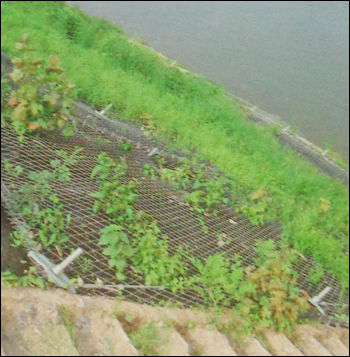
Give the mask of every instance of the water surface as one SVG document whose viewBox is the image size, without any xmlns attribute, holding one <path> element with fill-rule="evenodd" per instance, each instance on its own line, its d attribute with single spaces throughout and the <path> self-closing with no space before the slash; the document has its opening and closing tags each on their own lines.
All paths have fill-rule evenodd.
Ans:
<svg viewBox="0 0 350 357">
<path fill-rule="evenodd" d="M 348 2 L 226 2 L 187 1 L 183 2 L 143 1 L 70 1 L 91 15 L 102 17 L 114 22 L 131 35 L 146 40 L 148 44 L 169 57 L 181 62 L 186 67 L 203 74 L 232 93 L 247 100 L 268 112 L 278 115 L 285 121 L 296 127 L 309 139 L 322 147 L 328 142 L 348 160 L 349 156 L 349 7 Z"/>
</svg>

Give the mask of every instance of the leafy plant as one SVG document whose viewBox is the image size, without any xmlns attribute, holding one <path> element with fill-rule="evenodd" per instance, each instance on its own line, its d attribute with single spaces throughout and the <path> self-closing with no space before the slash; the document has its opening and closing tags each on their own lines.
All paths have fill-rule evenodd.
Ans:
<svg viewBox="0 0 350 357">
<path fill-rule="evenodd" d="M 212 306 L 222 307 L 235 305 L 235 311 L 239 313 L 246 325 L 245 330 L 251 330 L 258 327 L 274 327 L 282 331 L 290 330 L 308 308 L 307 297 L 297 287 L 296 274 L 293 269 L 297 256 L 294 250 L 282 245 L 277 247 L 273 240 L 258 243 L 256 250 L 258 256 L 252 264 L 244 268 L 241 264 L 239 257 L 233 260 L 227 259 L 221 252 L 210 256 L 204 261 L 195 258 L 191 260 L 198 273 L 190 278 L 189 285 L 203 297 Z"/>
<path fill-rule="evenodd" d="M 157 285 L 169 287 L 174 292 L 179 290 L 183 291 L 186 284 L 186 280 L 187 270 L 183 260 L 184 252 L 180 249 L 173 255 L 169 255 L 168 241 L 168 237 L 162 234 L 155 221 L 151 222 L 146 220 L 136 223 L 131 227 L 133 238 L 133 245 L 136 253 L 133 258 L 132 262 L 134 267 L 143 273 L 146 285 Z"/>
<path fill-rule="evenodd" d="M 7 105 L 7 103 L 10 97 L 11 87 L 11 86 L 7 78 L 1 78 L 1 127 L 5 127 L 7 125 L 9 113 L 9 109 Z"/>
<path fill-rule="evenodd" d="M 70 240 L 68 236 L 63 230 L 71 223 L 71 214 L 64 215 L 62 211 L 63 207 L 58 196 L 51 191 L 51 187 L 47 182 L 42 186 L 39 184 L 47 178 L 45 171 L 43 176 L 40 173 L 30 174 L 30 178 L 38 178 L 37 184 L 25 184 L 17 192 L 13 194 L 13 198 L 17 200 L 15 210 L 25 218 L 27 223 L 35 232 L 35 236 L 41 244 L 45 247 L 55 244 L 60 245 Z M 21 229 L 13 232 L 14 242 L 14 246 L 27 245 L 25 238 L 25 231 Z M 41 201 L 49 202 L 49 206 L 40 208 Z M 38 196 L 40 198 L 38 203 Z"/>
<path fill-rule="evenodd" d="M 256 247 L 256 251 L 259 255 L 254 264 L 245 269 L 246 281 L 243 286 L 244 292 L 241 297 L 238 307 L 239 310 L 246 319 L 249 326 L 252 327 L 256 326 L 267 327 L 273 326 L 279 330 L 290 330 L 296 323 L 302 314 L 308 310 L 309 306 L 307 300 L 307 296 L 303 295 L 297 286 L 296 274 L 292 265 L 296 263 L 297 257 L 296 252 L 284 245 L 277 247 L 273 240 L 262 242 Z M 244 285 L 249 287 L 244 290 Z"/>
<path fill-rule="evenodd" d="M 131 245 L 128 238 L 127 234 L 124 232 L 122 227 L 114 224 L 111 224 L 103 229 L 99 242 L 100 245 L 106 245 L 107 247 L 103 249 L 103 254 L 109 256 L 108 264 L 112 268 L 116 268 L 116 275 L 117 279 L 122 281 L 126 278 L 123 272 L 129 263 L 130 260 L 135 253 L 135 249 Z"/>
<path fill-rule="evenodd" d="M 202 295 L 206 301 L 210 302 L 211 305 L 218 306 L 229 306 L 238 300 L 237 291 L 239 291 L 243 278 L 243 270 L 240 265 L 239 260 L 234 264 L 221 253 L 217 253 L 208 257 L 205 262 L 193 257 L 191 260 L 194 266 L 198 270 L 198 274 L 194 276 L 190 279 L 190 286 L 193 286 L 193 289 Z"/>
<path fill-rule="evenodd" d="M 204 164 L 198 164 L 195 159 L 192 163 L 189 159 L 182 159 L 179 164 L 179 166 L 174 169 L 170 169 L 161 167 L 159 175 L 162 180 L 171 184 L 174 188 L 183 190 L 185 191 L 184 196 L 186 202 L 195 210 L 199 213 L 214 213 L 216 212 L 215 208 L 222 204 L 232 203 L 230 200 L 232 194 L 230 191 L 230 182 L 226 177 L 222 176 L 215 172 L 211 172 L 206 168 Z"/>
<path fill-rule="evenodd" d="M 108 213 L 116 223 L 104 228 L 99 243 L 108 247 L 103 250 L 104 254 L 109 256 L 109 264 L 116 269 L 117 278 L 122 281 L 125 277 L 124 271 L 128 266 L 136 274 L 144 277 L 146 285 L 162 286 L 170 288 L 174 292 L 182 292 L 189 288 L 195 291 L 211 306 L 221 308 L 235 305 L 247 322 L 250 329 L 253 325 L 266 326 L 274 326 L 282 330 L 290 328 L 296 321 L 307 306 L 307 302 L 296 286 L 296 277 L 292 267 L 296 257 L 295 253 L 289 248 L 282 246 L 277 247 L 273 241 L 261 242 L 256 249 L 259 256 L 253 264 L 246 268 L 241 265 L 241 261 L 238 256 L 234 260 L 226 258 L 223 253 L 217 253 L 209 256 L 204 260 L 196 258 L 185 258 L 190 255 L 183 249 L 178 249 L 174 255 L 169 255 L 168 238 L 162 234 L 155 221 L 141 211 L 135 213 L 132 200 L 128 201 L 121 193 L 112 198 L 114 192 L 120 192 L 121 178 L 125 175 L 126 165 L 123 159 L 121 164 L 117 164 L 104 152 L 98 159 L 99 164 L 94 168 L 92 176 L 98 175 L 101 189 L 111 182 L 115 184 L 107 194 L 98 196 L 103 206 L 109 203 L 115 208 L 122 204 L 118 200 L 123 200 L 126 205 L 123 212 L 116 214 L 114 209 L 109 209 Z M 186 161 L 183 167 L 173 170 L 161 168 L 163 179 L 178 187 L 188 187 L 195 188 L 190 194 L 192 207 L 199 212 L 206 212 L 207 209 L 225 202 L 227 181 L 218 176 L 215 182 L 206 179 L 203 168 L 196 171 Z M 260 189 L 249 198 L 253 203 L 266 198 L 266 192 Z M 186 260 L 197 270 L 196 274 L 189 276 Z M 128 212 L 127 207 L 133 215 L 122 214 Z M 221 240 L 224 236 L 218 235 Z"/>
<path fill-rule="evenodd" d="M 32 266 L 25 270 L 22 276 L 18 276 L 14 273 L 9 270 L 3 271 L 1 273 L 1 280 L 4 284 L 5 287 L 37 287 L 43 289 L 47 287 L 48 283 L 43 279 L 37 275 L 35 267 Z"/>
<path fill-rule="evenodd" d="M 119 145 L 119 146 L 123 151 L 128 152 L 132 151 L 133 147 L 133 143 L 128 141 L 124 142 L 121 142 Z"/>
<path fill-rule="evenodd" d="M 268 208 L 271 203 L 271 199 L 268 195 L 264 190 L 259 189 L 250 195 L 246 201 L 239 207 L 240 211 L 246 216 L 253 225 L 259 225 L 263 224 L 266 214 Z"/>
<path fill-rule="evenodd" d="M 59 246 L 68 241 L 69 237 L 64 231 L 70 224 L 72 218 L 70 214 L 64 215 L 63 211 L 63 207 L 57 194 L 53 192 L 51 183 L 55 181 L 68 182 L 72 176 L 69 167 L 75 164 L 80 157 L 81 148 L 77 148 L 71 155 L 61 150 L 55 153 L 62 159 L 57 159 L 50 162 L 52 170 L 32 171 L 27 174 L 29 182 L 23 185 L 16 191 L 11 194 L 11 200 L 13 203 L 13 210 L 22 215 L 28 225 L 34 231 L 34 236 L 31 241 L 26 240 L 26 232 L 24 228 L 19 229 L 13 233 L 13 244 L 17 246 L 31 244 L 36 240 L 46 247 L 53 245 Z M 5 158 L 4 163 L 5 170 L 12 175 L 19 175 L 23 174 L 23 169 L 18 165 L 15 167 Z"/>
<path fill-rule="evenodd" d="M 67 81 L 63 70 L 59 64 L 59 57 L 56 55 L 51 56 L 49 63 L 46 67 L 43 60 L 39 58 L 34 58 L 28 54 L 35 49 L 29 43 L 29 35 L 23 35 L 21 41 L 17 42 L 15 46 L 18 51 L 23 52 L 23 58 L 13 58 L 14 71 L 9 75 L 13 82 L 17 84 L 17 88 L 11 90 L 10 96 L 6 105 L 11 108 L 10 119 L 16 132 L 19 134 L 20 139 L 23 139 L 23 134 L 43 130 L 54 130 L 63 128 L 63 134 L 68 135 L 72 132 L 72 127 L 68 125 L 69 119 L 69 115 L 73 106 L 72 91 L 74 86 Z"/>
<path fill-rule="evenodd" d="M 15 166 L 10 163 L 8 159 L 4 159 L 3 161 L 4 165 L 4 168 L 9 175 L 13 177 L 17 177 L 21 175 L 24 171 L 23 167 L 19 165 L 17 165 Z"/>
<path fill-rule="evenodd" d="M 94 212 L 103 211 L 112 218 L 113 223 L 103 229 L 99 244 L 106 246 L 102 253 L 109 256 L 109 266 L 116 268 L 116 275 L 119 280 L 125 279 L 124 270 L 129 266 L 144 277 L 146 285 L 158 285 L 170 287 L 174 291 L 178 289 L 183 289 L 185 272 L 180 249 L 172 256 L 168 253 L 168 238 L 162 234 L 155 221 L 141 210 L 135 212 L 134 203 L 138 196 L 136 192 L 136 182 L 122 183 L 122 179 L 126 172 L 126 163 L 124 159 L 118 164 L 104 152 L 98 156 L 98 163 L 92 171 L 91 178 L 97 177 L 99 181 L 99 191 L 91 194 L 96 200 L 93 207 Z M 132 241 L 128 236 L 132 237 Z"/>
<path fill-rule="evenodd" d="M 148 164 L 144 164 L 143 168 L 143 172 L 144 176 L 148 177 L 148 176 L 152 178 L 152 179 L 156 178 L 156 174 L 155 170 L 152 166 Z"/>
<path fill-rule="evenodd" d="M 85 156 L 79 154 L 84 150 L 80 147 L 76 146 L 75 145 L 73 153 L 69 153 L 63 150 L 57 150 L 55 154 L 61 158 L 59 159 L 51 160 L 50 163 L 51 167 L 54 169 L 53 172 L 57 179 L 61 181 L 66 181 L 66 182 L 70 181 L 71 176 L 71 172 L 69 167 L 74 165 Z"/>
<path fill-rule="evenodd" d="M 101 153 L 98 157 L 98 165 L 96 165 L 91 174 L 91 178 L 98 177 L 99 181 L 99 191 L 90 194 L 90 196 L 96 198 L 93 208 L 93 212 L 103 211 L 107 214 L 111 215 L 115 218 L 117 222 L 122 222 L 126 220 L 132 221 L 134 213 L 132 206 L 138 196 L 136 192 L 137 182 L 133 181 L 123 184 L 121 180 L 126 175 L 126 164 L 124 158 L 119 165 L 105 153 Z"/>
</svg>

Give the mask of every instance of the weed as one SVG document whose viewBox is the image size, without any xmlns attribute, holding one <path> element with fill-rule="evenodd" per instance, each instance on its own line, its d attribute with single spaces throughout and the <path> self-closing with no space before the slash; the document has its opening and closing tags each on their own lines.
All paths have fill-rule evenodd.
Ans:
<svg viewBox="0 0 350 357">
<path fill-rule="evenodd" d="M 123 151 L 128 152 L 132 151 L 133 147 L 133 143 L 131 142 L 125 141 L 127 142 L 121 142 L 119 145 L 119 146 Z"/>
<path fill-rule="evenodd" d="M 118 280 L 125 280 L 126 276 L 122 273 L 128 264 L 128 260 L 135 254 L 135 250 L 130 244 L 127 234 L 124 232 L 122 227 L 112 224 L 103 229 L 99 242 L 100 245 L 106 245 L 102 253 L 109 256 L 108 264 L 112 268 L 116 268 L 116 276 Z"/>
<path fill-rule="evenodd" d="M 90 196 L 96 198 L 93 208 L 94 213 L 102 209 L 105 213 L 114 216 L 117 222 L 121 222 L 125 220 L 130 221 L 133 219 L 133 212 L 132 205 L 138 196 L 136 192 L 137 184 L 134 180 L 126 184 L 121 183 L 121 178 L 125 176 L 126 172 L 126 164 L 124 159 L 120 164 L 116 165 L 113 159 L 109 157 L 106 153 L 101 153 L 98 157 L 98 162 L 91 174 L 92 179 L 97 176 L 99 180 L 99 192 L 91 193 Z"/>
<path fill-rule="evenodd" d="M 8 159 L 3 159 L 4 167 L 6 171 L 9 175 L 13 177 L 17 177 L 24 173 L 23 167 L 22 167 L 19 165 L 14 166 L 14 165 L 11 164 Z"/>
<path fill-rule="evenodd" d="M 167 328 L 161 330 L 157 327 L 157 323 L 154 321 L 150 323 L 142 325 L 135 331 L 131 335 L 131 341 L 136 348 L 139 352 L 141 356 L 160 356 L 167 355 L 166 350 L 165 352 L 169 333 L 169 329 Z"/>
<path fill-rule="evenodd" d="M 297 257 L 296 253 L 288 247 L 283 245 L 276 249 L 276 244 L 271 240 L 259 243 L 256 249 L 259 256 L 256 260 L 254 266 L 249 266 L 245 271 L 246 277 L 246 281 L 240 288 L 242 295 L 239 302 L 238 309 L 247 320 L 248 324 L 252 327 L 259 326 L 264 328 L 273 326 L 279 330 L 288 331 L 295 325 L 301 315 L 307 311 L 309 307 L 306 296 L 303 296 L 297 287 L 296 274 L 292 269 L 293 264 L 295 264 Z"/>
<path fill-rule="evenodd" d="M 111 198 L 111 193 L 104 195 L 104 191 L 92 194 L 100 199 L 99 205 L 108 208 L 108 214 L 115 222 L 104 228 L 100 238 L 99 244 L 105 246 L 102 253 L 109 257 L 109 265 L 116 270 L 116 276 L 119 281 L 126 278 L 124 271 L 130 266 L 135 274 L 142 274 L 146 285 L 169 287 L 172 292 L 182 292 L 190 288 L 201 296 L 205 302 L 219 310 L 223 307 L 231 307 L 236 304 L 239 311 L 244 317 L 249 327 L 256 325 L 268 327 L 274 326 L 282 330 L 289 329 L 297 320 L 306 308 L 307 304 L 296 286 L 296 277 L 292 267 L 296 256 L 295 252 L 285 246 L 278 246 L 272 241 L 262 242 L 257 245 L 256 251 L 259 257 L 254 263 L 246 268 L 242 267 L 240 258 L 229 259 L 222 253 L 216 253 L 204 259 L 193 258 L 185 249 L 179 249 L 171 256 L 168 251 L 168 237 L 162 234 L 156 222 L 141 211 L 136 212 L 133 206 L 133 200 L 129 200 L 120 193 Z M 122 189 L 126 184 L 122 184 L 120 179 L 125 173 L 126 167 L 123 159 L 122 164 L 118 164 L 106 154 L 99 155 L 98 164 L 93 170 L 92 176 L 98 175 L 102 189 L 108 184 L 115 184 L 113 190 L 120 192 L 129 192 Z M 259 190 L 250 198 L 257 201 L 266 195 L 265 191 Z M 186 260 L 192 264 L 197 273 L 189 276 Z M 131 214 L 116 214 L 115 208 L 124 203 L 124 212 Z M 187 172 L 186 177 L 190 175 L 195 178 L 195 172 L 185 167 L 179 173 Z M 174 184 L 192 185 L 189 180 L 179 182 L 175 179 Z M 219 198 L 215 202 L 223 200 L 219 191 Z"/>
<path fill-rule="evenodd" d="M 1 78 L 1 127 L 6 127 L 8 122 L 9 116 L 9 108 L 7 104 L 10 98 L 11 88 L 11 86 L 8 79 L 4 78 Z"/>
<path fill-rule="evenodd" d="M 18 276 L 14 273 L 9 270 L 3 271 L 1 273 L 1 279 L 5 287 L 36 287 L 44 289 L 48 286 L 47 282 L 36 274 L 36 269 L 32 266 L 25 270 L 22 276 Z"/>
<path fill-rule="evenodd" d="M 143 169 L 143 174 L 145 177 L 149 177 L 153 179 L 157 178 L 156 177 L 156 173 L 155 170 L 152 166 L 148 164 L 144 164 Z"/>
<path fill-rule="evenodd" d="M 193 330 L 194 329 L 196 325 L 195 321 L 190 321 L 188 324 L 188 328 L 191 330 Z"/>
<path fill-rule="evenodd" d="M 33 240 L 37 240 L 45 247 L 53 245 L 59 246 L 66 242 L 69 238 L 64 231 L 70 224 L 72 218 L 70 214 L 64 215 L 63 211 L 63 207 L 57 194 L 52 191 L 51 182 L 57 181 L 68 182 L 72 176 L 69 167 L 75 164 L 80 157 L 81 148 L 77 148 L 71 155 L 61 150 L 56 152 L 60 159 L 52 160 L 50 163 L 52 170 L 32 171 L 27 173 L 28 183 L 23 185 L 15 192 L 11 193 L 12 208 L 16 213 L 20 213 L 27 223 L 30 228 L 35 232 Z M 33 243 L 26 239 L 26 231 L 22 228 L 12 233 L 14 246 L 19 246 Z M 24 171 L 18 164 L 15 168 L 6 158 L 4 164 L 5 169 L 12 175 L 23 175 Z M 46 202 L 46 207 L 43 203 Z"/>
<path fill-rule="evenodd" d="M 194 356 L 201 356 L 203 355 L 203 351 L 199 348 L 195 348 L 191 351 L 191 355 Z"/>
<path fill-rule="evenodd" d="M 72 318 L 72 314 L 68 307 L 63 305 L 61 307 L 60 305 L 57 309 L 62 320 L 63 320 L 63 324 L 64 324 L 74 346 L 76 345 L 76 337 L 75 324 Z"/>
<path fill-rule="evenodd" d="M 118 164 L 105 153 L 101 153 L 98 158 L 98 163 L 92 171 L 91 178 L 97 176 L 99 180 L 99 191 L 91 194 L 96 200 L 93 207 L 94 211 L 102 210 L 112 218 L 114 222 L 102 230 L 99 244 L 105 246 L 103 253 L 109 257 L 109 266 L 116 269 L 116 276 L 118 280 L 125 280 L 124 270 L 130 265 L 144 276 L 146 285 L 162 285 L 169 286 L 174 292 L 178 289 L 183 290 L 184 286 L 184 277 L 186 269 L 183 265 L 180 248 L 175 255 L 169 256 L 167 237 L 162 234 L 155 221 L 141 211 L 135 211 L 133 205 L 138 196 L 136 192 L 137 182 L 122 183 L 121 178 L 125 176 L 126 164 L 124 159 Z M 129 238 L 129 233 L 132 237 L 132 242 Z"/>
<path fill-rule="evenodd" d="M 9 116 L 15 130 L 19 135 L 20 140 L 23 140 L 23 134 L 40 130 L 53 130 L 63 128 L 62 134 L 69 135 L 73 127 L 67 125 L 69 118 L 69 114 L 73 105 L 73 101 L 71 95 L 74 86 L 67 82 L 63 70 L 59 64 L 59 57 L 56 55 L 51 56 L 48 66 L 45 68 L 43 62 L 40 58 L 34 58 L 28 54 L 35 49 L 29 43 L 29 35 L 23 35 L 21 41 L 15 44 L 16 49 L 24 53 L 23 58 L 13 58 L 14 70 L 9 75 L 13 82 L 18 85 L 18 88 L 11 90 L 10 97 L 6 103 L 7 107 L 11 108 L 11 112 Z"/>
</svg>

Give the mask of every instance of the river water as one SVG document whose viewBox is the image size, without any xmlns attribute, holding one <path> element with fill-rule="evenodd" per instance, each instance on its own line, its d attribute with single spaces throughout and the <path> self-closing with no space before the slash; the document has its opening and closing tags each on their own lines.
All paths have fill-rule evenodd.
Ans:
<svg viewBox="0 0 350 357">
<path fill-rule="evenodd" d="M 144 39 L 150 46 L 181 63 L 187 68 L 205 75 L 215 83 L 224 87 L 231 93 L 245 99 L 264 110 L 279 116 L 290 125 L 297 127 L 302 134 L 321 147 L 325 147 L 327 142 L 344 157 L 349 161 L 349 2 L 227 2 L 215 1 L 187 2 L 139 1 L 68 1 L 72 5 L 77 5 L 88 14 L 104 18 L 117 24 L 132 36 Z"/>
</svg>

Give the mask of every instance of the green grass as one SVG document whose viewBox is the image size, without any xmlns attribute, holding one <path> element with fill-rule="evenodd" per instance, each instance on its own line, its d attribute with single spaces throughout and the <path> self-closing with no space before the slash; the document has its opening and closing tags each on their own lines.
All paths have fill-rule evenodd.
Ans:
<svg viewBox="0 0 350 357">
<path fill-rule="evenodd" d="M 58 310 L 59 314 L 68 333 L 74 346 L 76 346 L 76 337 L 75 324 L 73 320 L 72 321 L 72 316 L 71 312 L 67 306 L 62 305 L 58 307 Z"/>
<path fill-rule="evenodd" d="M 161 353 L 165 352 L 168 340 L 169 334 L 169 328 L 166 327 L 161 329 L 157 328 L 156 322 L 154 321 L 147 324 L 142 325 L 133 332 L 131 333 L 130 338 L 132 343 L 139 352 L 141 356 L 160 356 L 167 355 L 167 353 Z"/>
<path fill-rule="evenodd" d="M 283 238 L 305 255 L 312 254 L 315 260 L 340 280 L 344 286 L 348 287 L 349 277 L 348 202 L 348 189 L 341 184 L 318 172 L 314 166 L 280 145 L 270 129 L 260 127 L 254 123 L 246 121 L 243 113 L 235 102 L 225 95 L 225 91 L 198 75 L 184 73 L 170 66 L 168 61 L 143 45 L 129 42 L 129 38 L 121 29 L 106 21 L 88 16 L 76 9 L 70 8 L 61 2 L 12 2 L 2 1 L 1 6 L 1 27 L 2 33 L 1 48 L 14 57 L 17 53 L 14 46 L 24 32 L 29 34 L 31 43 L 37 50 L 32 54 L 46 58 L 53 53 L 58 54 L 69 80 L 76 85 L 76 95 L 95 106 L 104 106 L 113 102 L 114 115 L 142 124 L 142 115 L 149 114 L 156 129 L 156 134 L 173 148 L 180 148 L 184 151 L 196 150 L 201 158 L 214 164 L 233 180 L 237 196 L 245 197 L 258 190 L 265 190 L 272 199 L 265 218 L 281 221 L 283 225 Z M 322 213 L 319 209 L 321 197 L 330 201 L 330 209 Z"/>
</svg>

